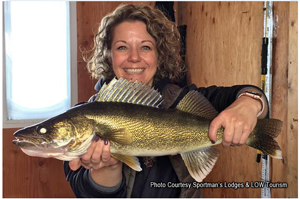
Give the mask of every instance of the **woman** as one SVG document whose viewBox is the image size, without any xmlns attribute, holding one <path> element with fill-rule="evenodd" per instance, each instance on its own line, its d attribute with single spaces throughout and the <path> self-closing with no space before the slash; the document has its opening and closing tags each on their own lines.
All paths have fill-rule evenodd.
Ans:
<svg viewBox="0 0 300 199">
<path fill-rule="evenodd" d="M 94 56 L 88 61 L 88 68 L 93 77 L 100 78 L 95 87 L 98 92 L 104 82 L 108 82 L 115 76 L 139 81 L 157 89 L 163 94 L 165 108 L 174 108 L 189 90 L 197 90 L 205 96 L 220 113 L 211 123 L 208 135 L 212 142 L 216 142 L 216 132 L 222 125 L 225 129 L 222 143 L 224 147 L 244 144 L 257 122 L 257 117 L 265 118 L 269 109 L 263 105 L 267 103 L 265 96 L 258 87 L 247 85 L 228 87 L 218 87 L 198 88 L 194 85 L 181 88 L 175 84 L 181 80 L 184 73 L 183 63 L 180 56 L 180 37 L 175 24 L 167 19 L 161 11 L 142 5 L 121 5 L 112 13 L 103 18 L 98 33 L 95 38 Z M 137 173 L 120 162 L 110 156 L 110 144 L 108 140 L 95 140 L 82 158 L 63 163 L 66 175 L 74 192 L 77 197 L 202 197 L 201 189 L 173 188 L 159 188 L 152 184 L 163 182 L 193 182 L 180 156 L 167 156 L 152 158 L 143 157 L 139 158 L 143 170 Z M 249 90 L 258 94 L 248 94 Z M 262 100 L 255 99 L 259 94 Z M 94 101 L 94 95 L 89 101 Z"/>
</svg>

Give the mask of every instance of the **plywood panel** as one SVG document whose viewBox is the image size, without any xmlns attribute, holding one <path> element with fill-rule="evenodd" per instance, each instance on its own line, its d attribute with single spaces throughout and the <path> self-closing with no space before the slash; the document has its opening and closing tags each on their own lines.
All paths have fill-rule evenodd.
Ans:
<svg viewBox="0 0 300 199">
<path fill-rule="evenodd" d="M 33 197 L 40 198 L 51 198 L 55 197 L 60 198 L 68 198 L 75 197 L 70 187 L 68 182 L 65 180 L 62 161 L 57 160 L 53 159 L 49 159 L 30 157 L 24 154 L 19 148 L 12 144 L 12 140 L 14 139 L 13 134 L 17 129 L 5 129 L 3 132 L 3 197 L 12 198 L 29 198 Z"/>
<path fill-rule="evenodd" d="M 287 147 L 287 151 L 289 159 L 287 163 L 288 168 L 287 173 L 287 181 L 289 185 L 289 189 L 286 196 L 292 198 L 298 198 L 298 2 L 289 2 L 289 32 L 288 55 L 288 101 L 287 132 L 287 143 L 289 143 Z"/>
<path fill-rule="evenodd" d="M 272 175 L 272 181 L 276 182 L 278 181 L 287 182 L 289 186 L 288 189 L 273 189 L 271 194 L 275 197 L 298 197 L 298 191 L 297 189 L 298 185 L 298 164 L 297 166 L 298 159 L 297 128 L 297 122 L 293 121 L 293 118 L 297 118 L 298 89 L 297 84 L 297 42 L 297 8 L 297 2 L 292 3 L 290 2 L 274 2 L 274 13 L 276 24 L 276 36 L 274 48 L 273 86 L 272 107 L 272 116 L 280 119 L 284 122 L 283 131 L 278 140 L 283 149 L 283 162 L 281 163 L 273 164 Z"/>
<path fill-rule="evenodd" d="M 261 38 L 263 34 L 263 12 L 262 14 L 263 3 L 259 2 L 193 2 L 185 3 L 181 2 L 179 6 L 179 23 L 188 25 L 187 34 L 187 62 L 189 69 L 189 75 L 190 81 L 199 85 L 204 86 L 213 84 L 222 85 L 228 85 L 244 83 L 251 83 L 256 85 L 260 85 L 260 78 L 259 74 L 260 68 L 260 60 Z M 242 74 L 248 74 L 247 76 Z"/>
<path fill-rule="evenodd" d="M 261 39 L 263 35 L 263 2 L 178 2 L 178 23 L 187 25 L 187 55 L 188 78 L 190 83 L 194 83 L 198 86 L 207 86 L 211 85 L 226 86 L 237 84 L 249 84 L 260 86 Z M 272 197 L 297 197 L 296 189 L 297 181 L 297 156 L 291 155 L 297 151 L 297 123 L 291 119 L 297 118 L 297 111 L 291 112 L 287 120 L 288 111 L 293 107 L 288 107 L 287 103 L 297 103 L 296 90 L 297 92 L 296 81 L 297 63 L 295 57 L 288 59 L 295 50 L 297 31 L 296 5 L 292 5 L 288 2 L 275 2 L 274 6 L 277 23 L 277 37 L 274 44 L 273 92 L 272 117 L 280 119 L 284 122 L 283 131 L 277 139 L 283 151 L 284 161 L 272 160 L 271 175 L 271 182 L 289 182 L 289 189 L 272 189 Z M 211 182 L 251 182 L 260 181 L 259 173 L 255 161 L 256 151 L 246 146 L 238 148 L 224 149 L 218 146 L 221 151 L 220 156 L 212 172 L 204 181 Z M 261 190 L 245 188 L 239 189 L 204 189 L 204 197 L 261 197 Z M 291 13 L 288 13 L 292 6 L 295 10 Z M 293 24 L 292 31 L 288 30 Z M 288 74 L 294 74 L 291 78 Z"/>
</svg>

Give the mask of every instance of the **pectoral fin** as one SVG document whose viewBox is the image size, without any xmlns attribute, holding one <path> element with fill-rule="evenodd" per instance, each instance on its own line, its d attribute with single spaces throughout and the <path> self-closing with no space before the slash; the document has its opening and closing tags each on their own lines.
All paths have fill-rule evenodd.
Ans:
<svg viewBox="0 0 300 199">
<path fill-rule="evenodd" d="M 131 144 L 133 142 L 132 133 L 127 131 L 127 130 L 123 128 L 121 129 L 112 129 L 103 125 L 101 126 L 96 128 L 95 132 L 100 132 L 102 131 L 107 132 L 100 137 L 102 137 L 120 144 L 125 145 Z"/>
<path fill-rule="evenodd" d="M 133 156 L 129 156 L 118 154 L 111 154 L 112 157 L 119 160 L 120 161 L 126 164 L 134 170 L 139 171 L 143 170 L 142 169 L 140 165 L 139 160 L 138 158 Z"/>
<path fill-rule="evenodd" d="M 122 144 L 127 145 L 132 143 L 133 142 L 132 133 L 129 132 L 125 129 L 120 129 L 109 133 L 109 136 L 107 136 L 108 139 L 116 142 Z"/>
<path fill-rule="evenodd" d="M 217 160 L 219 152 L 218 150 L 211 147 L 207 147 L 199 150 L 183 153 L 181 153 L 182 158 L 190 174 L 196 181 L 201 182 L 211 171 L 214 165 Z"/>
</svg>

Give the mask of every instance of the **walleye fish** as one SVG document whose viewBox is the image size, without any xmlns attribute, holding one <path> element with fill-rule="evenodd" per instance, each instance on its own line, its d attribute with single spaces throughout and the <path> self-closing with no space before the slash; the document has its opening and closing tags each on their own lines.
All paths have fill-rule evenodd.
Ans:
<svg viewBox="0 0 300 199">
<path fill-rule="evenodd" d="M 46 158 L 50 157 L 68 161 L 82 156 L 95 138 L 97 136 L 108 139 L 110 143 L 111 155 L 138 172 L 142 170 L 137 156 L 160 156 L 180 154 L 190 174 L 196 181 L 200 182 L 209 174 L 217 160 L 219 151 L 211 146 L 222 143 L 224 128 L 218 130 L 216 143 L 212 144 L 208 136 L 209 123 L 219 114 L 206 98 L 197 91 L 190 91 L 179 103 L 175 109 L 165 109 L 159 108 L 163 100 L 161 95 L 155 90 L 142 83 L 131 82 L 121 78 L 118 80 L 114 78 L 109 84 L 104 84 L 98 94 L 95 101 L 74 107 L 59 115 L 32 126 L 27 127 L 14 133 L 16 139 L 12 142 L 28 155 Z M 281 132 L 282 122 L 276 119 L 263 119 L 258 121 L 256 126 L 246 142 L 248 146 L 255 148 L 275 158 L 282 159 L 281 150 L 274 138 Z"/>
</svg>

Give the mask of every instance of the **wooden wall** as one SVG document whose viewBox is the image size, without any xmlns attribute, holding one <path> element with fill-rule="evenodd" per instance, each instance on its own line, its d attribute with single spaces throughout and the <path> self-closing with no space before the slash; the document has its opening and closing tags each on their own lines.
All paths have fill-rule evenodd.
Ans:
<svg viewBox="0 0 300 199">
<path fill-rule="evenodd" d="M 263 2 L 178 2 L 178 24 L 187 24 L 187 64 L 189 71 L 189 82 L 201 86 L 207 86 L 211 85 L 226 86 L 234 84 L 252 84 L 260 87 L 261 39 L 263 35 Z M 298 197 L 297 152 L 298 148 L 297 141 L 298 123 L 294 120 L 298 118 L 297 107 L 298 100 L 297 95 L 298 91 L 297 82 L 297 47 L 298 39 L 297 2 L 274 2 L 274 10 L 276 25 L 276 36 L 274 47 L 272 113 L 272 117 L 280 119 L 285 123 L 281 134 L 277 139 L 283 151 L 283 161 L 271 159 L 271 182 L 288 182 L 288 189 L 272 189 L 271 197 Z M 217 146 L 222 152 L 213 170 L 204 181 L 211 182 L 251 182 L 260 181 L 256 161 L 256 151 L 246 146 L 227 149 Z M 261 197 L 261 189 L 218 189 L 204 189 L 204 197 Z"/>
<path fill-rule="evenodd" d="M 279 137 L 278 140 L 283 149 L 283 162 L 279 164 L 273 162 L 272 177 L 273 182 L 281 181 L 288 182 L 289 188 L 287 189 L 273 189 L 272 194 L 277 197 L 298 197 L 298 119 L 298 50 L 298 2 L 275 2 L 274 7 L 274 11 L 276 23 L 276 36 L 273 57 L 274 55 L 273 63 L 274 67 L 273 84 L 273 91 L 272 102 L 273 100 L 272 113 L 273 117 L 279 118 L 284 121 L 283 132 Z"/>
<path fill-rule="evenodd" d="M 26 155 L 18 148 L 12 144 L 12 140 L 15 138 L 11 135 L 18 129 L 4 129 L 3 132 L 3 198 L 50 198 L 65 198 L 74 197 L 74 195 L 70 188 L 69 184 L 65 179 L 63 169 L 63 162 L 55 159 L 49 159 L 30 157 Z"/>
<path fill-rule="evenodd" d="M 263 2 L 176 2 L 178 24 L 187 24 L 187 61 L 189 72 L 189 81 L 199 86 L 241 84 L 248 83 L 260 86 L 260 59 L 263 16 Z M 272 181 L 289 182 L 289 189 L 272 189 L 272 197 L 298 197 L 297 188 L 298 184 L 297 177 L 297 140 L 298 124 L 295 119 L 299 116 L 296 108 L 298 99 L 297 76 L 297 30 L 298 26 L 297 15 L 297 2 L 275 2 L 274 9 L 278 19 L 277 36 L 274 57 L 273 81 L 272 116 L 283 120 L 285 125 L 282 133 L 278 139 L 283 150 L 284 161 L 272 160 Z M 16 129 L 3 129 L 3 197 L 50 197 L 75 197 L 68 183 L 64 178 L 62 162 L 54 159 L 33 158 L 25 155 L 19 149 L 12 145 L 13 133 Z M 82 59 L 80 49 L 91 49 L 93 37 L 103 16 L 117 7 L 121 2 L 77 2 L 78 56 L 78 101 L 86 101 L 95 92 L 93 88 L 96 82 L 90 78 Z M 221 153 L 217 163 L 210 175 L 204 180 L 208 182 L 232 182 L 259 181 L 257 166 L 255 162 L 256 151 L 245 146 L 225 149 L 219 146 Z M 247 189 L 204 189 L 205 197 L 260 197 L 260 189 Z M 153 6 L 155 2 L 144 2 Z"/>
</svg>

